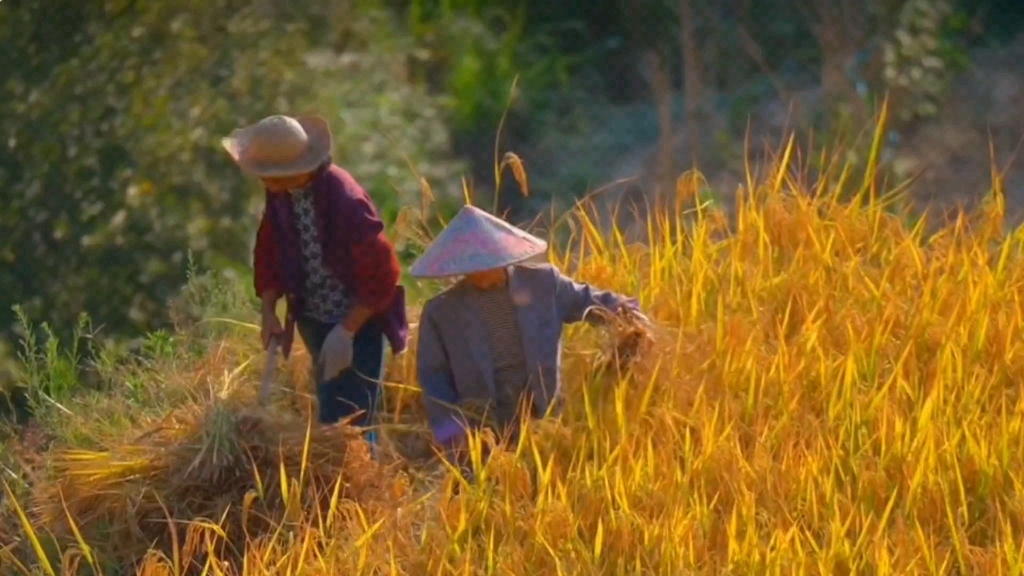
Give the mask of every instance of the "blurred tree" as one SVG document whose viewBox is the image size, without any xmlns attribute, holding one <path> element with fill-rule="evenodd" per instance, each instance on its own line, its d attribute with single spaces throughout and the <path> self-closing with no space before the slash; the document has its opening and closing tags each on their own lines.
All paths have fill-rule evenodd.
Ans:
<svg viewBox="0 0 1024 576">
<path fill-rule="evenodd" d="M 692 167 L 699 165 L 700 135 L 703 131 L 703 111 L 705 104 L 704 64 L 701 58 L 701 44 L 698 33 L 697 13 L 694 8 L 695 0 L 678 0 L 678 7 L 680 50 L 682 57 L 682 81 L 686 113 L 686 126 Z"/>
<path fill-rule="evenodd" d="M 952 12 L 939 0 L 765 0 L 594 0 L 588 3 L 541 0 L 149 0 L 84 0 L 77 2 L 2 0 L 0 18 L 0 183 L 6 203 L 0 217 L 0 330 L 11 324 L 10 303 L 25 302 L 32 317 L 70 326 L 79 311 L 88 311 L 111 331 L 128 333 L 160 323 L 163 302 L 183 280 L 185 254 L 191 249 L 204 267 L 246 266 L 260 190 L 234 170 L 217 140 L 235 127 L 271 113 L 317 111 L 329 117 L 337 135 L 336 157 L 363 181 L 388 215 L 413 201 L 419 185 L 406 160 L 427 177 L 437 193 L 459 196 L 459 164 L 450 161 L 450 147 L 469 160 L 484 188 L 492 182 L 494 136 L 515 77 L 520 78 L 499 153 L 543 141 L 546 157 L 526 156 L 533 203 L 581 193 L 599 177 L 591 166 L 609 166 L 657 137 L 658 126 L 671 127 L 673 91 L 687 93 L 686 102 L 745 121 L 751 105 L 774 89 L 781 96 L 821 81 L 834 106 L 862 106 L 862 100 L 894 90 L 910 118 L 933 112 L 948 77 L 966 57 L 959 38 L 965 28 L 981 40 L 990 29 L 1002 40 L 1015 34 L 1008 23 L 1024 18 L 1019 0 L 951 0 Z M 653 93 L 641 63 L 653 49 L 659 55 L 658 106 L 645 107 Z M 506 177 L 505 208 L 518 203 L 512 180 Z"/>
<path fill-rule="evenodd" d="M 448 97 L 454 152 L 469 161 L 473 169 L 470 181 L 481 202 L 489 203 L 494 184 L 495 137 L 500 125 L 502 130 L 498 156 L 526 142 L 551 95 L 569 88 L 572 57 L 555 45 L 555 38 L 548 33 L 547 25 L 560 23 L 535 18 L 530 10 L 535 3 L 528 0 L 412 0 L 399 4 L 411 32 L 421 46 L 414 70 L 435 92 Z M 521 199 L 511 180 L 505 179 L 500 194 L 502 210 L 516 210 Z"/>
<path fill-rule="evenodd" d="M 0 112 L 5 120 L 0 129 L 0 187 L 5 201 L 0 220 L 0 330 L 11 330 L 11 304 L 23 303 L 32 319 L 70 328 L 79 312 L 87 312 L 110 334 L 133 334 L 162 324 L 166 302 L 184 281 L 186 254 L 192 250 L 203 267 L 248 266 L 253 231 L 262 199 L 258 185 L 243 178 L 220 147 L 219 139 L 237 127 L 269 114 L 316 112 L 330 119 L 335 132 L 337 159 L 363 181 L 385 211 L 393 214 L 402 203 L 414 201 L 420 185 L 408 162 L 444 188 L 455 189 L 460 165 L 449 161 L 449 146 L 441 101 L 408 83 L 405 61 L 412 48 L 384 14 L 365 9 L 354 10 L 328 0 L 281 1 L 203 0 L 85 2 L 53 21 L 39 4 L 4 2 L 0 36 L 6 65 Z M 344 48 L 341 56 L 324 49 Z"/>
<path fill-rule="evenodd" d="M 859 52 L 866 46 L 871 34 L 870 26 L 871 4 L 874 0 L 861 1 L 839 0 L 799 0 L 797 4 L 803 11 L 820 49 L 820 81 L 829 116 L 848 115 L 858 119 L 864 119 L 867 111 L 861 98 L 859 98 L 855 81 L 849 73 L 849 67 Z"/>
<path fill-rule="evenodd" d="M 966 12 L 957 9 L 954 0 L 865 0 L 859 3 L 840 0 L 802 0 L 799 4 L 819 45 L 821 68 L 821 84 L 831 118 L 844 118 L 859 126 L 871 111 L 869 96 L 878 99 L 889 93 L 895 118 L 905 124 L 916 119 L 934 115 L 953 73 L 963 66 L 967 57 L 963 42 L 967 28 Z"/>
<path fill-rule="evenodd" d="M 966 18 L 956 18 L 954 3 L 950 0 L 908 0 L 900 6 L 890 30 L 881 41 L 883 65 L 882 84 L 890 95 L 897 120 L 905 124 L 921 118 L 932 117 L 938 113 L 939 105 L 953 75 L 965 65 L 967 57 L 966 50 L 950 37 L 966 30 Z"/>
</svg>

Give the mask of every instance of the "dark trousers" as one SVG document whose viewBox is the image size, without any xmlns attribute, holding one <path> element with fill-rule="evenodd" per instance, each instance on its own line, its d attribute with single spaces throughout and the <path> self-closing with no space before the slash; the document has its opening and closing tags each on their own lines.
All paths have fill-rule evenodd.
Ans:
<svg viewBox="0 0 1024 576">
<path fill-rule="evenodd" d="M 307 318 L 297 320 L 298 331 L 312 358 L 317 392 L 319 422 L 323 424 L 333 424 L 352 415 L 361 413 L 350 422 L 356 426 L 365 427 L 374 425 L 379 401 L 384 367 L 384 350 L 385 340 L 380 322 L 373 319 L 366 322 L 354 336 L 352 364 L 331 380 L 323 381 L 318 359 L 325 338 L 335 325 L 321 322 Z"/>
</svg>

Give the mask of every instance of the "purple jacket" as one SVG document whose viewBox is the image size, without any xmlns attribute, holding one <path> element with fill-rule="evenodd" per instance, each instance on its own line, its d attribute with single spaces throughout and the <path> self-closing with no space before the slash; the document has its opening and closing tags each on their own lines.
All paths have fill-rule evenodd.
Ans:
<svg viewBox="0 0 1024 576">
<path fill-rule="evenodd" d="M 400 268 L 396 253 L 384 232 L 384 226 L 370 198 L 348 172 L 334 165 L 327 165 L 319 171 L 313 183 L 314 203 L 325 262 L 358 303 L 372 310 L 375 314 L 371 321 L 382 323 L 382 329 L 394 353 L 398 354 L 406 348 L 408 333 L 404 288 L 399 284 Z M 282 347 L 286 356 L 290 351 L 294 333 L 294 319 L 302 314 L 304 278 L 299 233 L 296 225 L 292 194 L 267 191 L 265 209 L 258 232 L 254 252 L 254 286 L 258 296 L 270 290 L 287 298 L 288 306 L 286 334 Z"/>
<path fill-rule="evenodd" d="M 435 439 L 442 444 L 463 432 L 459 405 L 466 401 L 485 402 L 496 397 L 494 366 L 481 313 L 473 304 L 462 284 L 458 284 L 427 301 L 420 317 L 417 357 L 417 374 Z M 561 339 L 564 325 L 582 321 L 600 322 L 600 318 L 586 314 L 593 306 L 614 311 L 623 307 L 638 309 L 638 302 L 634 299 L 575 282 L 549 264 L 539 265 L 519 265 L 510 267 L 509 284 L 517 309 L 529 379 L 528 384 L 538 413 L 544 413 L 550 407 L 556 407 L 561 388 L 560 381 Z"/>
</svg>

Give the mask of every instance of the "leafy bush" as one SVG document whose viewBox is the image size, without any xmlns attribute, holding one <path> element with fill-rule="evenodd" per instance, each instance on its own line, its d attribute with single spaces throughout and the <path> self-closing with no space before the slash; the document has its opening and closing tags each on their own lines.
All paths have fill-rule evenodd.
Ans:
<svg viewBox="0 0 1024 576">
<path fill-rule="evenodd" d="M 39 64 L 10 72 L 0 94 L 0 113 L 5 119 L 0 131 L 0 187 L 6 197 L 0 219 L 0 289 L 6 304 L 0 305 L 0 330 L 13 325 L 10 305 L 21 302 L 29 316 L 57 327 L 72 327 L 77 316 L 87 310 L 106 334 L 131 333 L 163 324 L 165 304 L 185 281 L 186 256 L 190 249 L 205 268 L 246 267 L 262 198 L 258 185 L 243 178 L 218 142 L 233 129 L 271 114 L 316 112 L 328 118 L 335 132 L 338 159 L 367 187 L 387 215 L 416 198 L 420 187 L 410 165 L 444 189 L 455 190 L 460 164 L 450 161 L 442 101 L 409 83 L 403 63 L 412 46 L 383 13 L 347 11 L 326 0 L 290 4 L 191 0 L 178 2 L 137 2 L 115 15 L 113 5 L 87 19 L 65 53 L 53 57 L 45 74 Z M 26 50 L 27 40 L 19 36 L 25 22 L 14 12 L 0 24 L 0 44 Z"/>
</svg>

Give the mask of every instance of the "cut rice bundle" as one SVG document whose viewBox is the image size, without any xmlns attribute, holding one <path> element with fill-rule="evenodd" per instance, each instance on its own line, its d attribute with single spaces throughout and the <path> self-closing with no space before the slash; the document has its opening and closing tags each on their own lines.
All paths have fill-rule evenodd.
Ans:
<svg viewBox="0 0 1024 576">
<path fill-rule="evenodd" d="M 604 359 L 601 363 L 601 370 L 613 369 L 617 371 L 623 371 L 627 369 L 650 351 L 655 341 L 651 328 L 634 313 L 627 310 L 613 312 L 600 308 L 593 308 L 588 314 L 597 314 L 611 330 L 611 343 L 604 352 Z"/>
<path fill-rule="evenodd" d="M 37 518 L 59 538 L 71 539 L 77 527 L 91 544 L 111 544 L 98 551 L 117 563 L 136 563 L 154 546 L 170 553 L 176 542 L 184 542 L 187 523 L 203 522 L 221 526 L 217 552 L 222 558 L 242 554 L 247 539 L 258 538 L 286 522 L 315 521 L 337 512 L 340 498 L 366 505 L 393 505 L 402 481 L 373 461 L 359 433 L 344 425 L 325 427 L 302 421 L 293 416 L 241 409 L 219 403 L 178 413 L 169 424 L 134 442 L 103 453 L 69 449 L 51 455 L 55 481 L 37 492 Z"/>
</svg>

